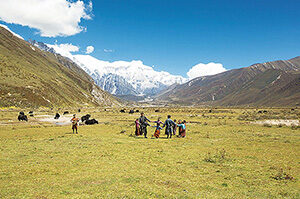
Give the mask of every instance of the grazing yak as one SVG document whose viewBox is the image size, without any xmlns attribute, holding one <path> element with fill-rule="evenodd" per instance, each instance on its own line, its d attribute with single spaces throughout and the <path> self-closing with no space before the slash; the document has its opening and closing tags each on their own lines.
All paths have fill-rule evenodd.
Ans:
<svg viewBox="0 0 300 199">
<path fill-rule="evenodd" d="M 63 115 L 68 114 L 69 114 L 69 111 L 65 111 L 63 114 Z"/>
<path fill-rule="evenodd" d="M 57 112 L 54 118 L 55 119 L 59 119 L 60 118 L 60 114 L 58 113 Z"/>
<path fill-rule="evenodd" d="M 129 114 L 133 114 L 134 112 L 134 110 L 130 110 L 129 113 Z"/>
<path fill-rule="evenodd" d="M 137 112 L 139 112 L 139 110 L 134 111 Z"/>
<path fill-rule="evenodd" d="M 18 120 L 21 121 L 28 121 L 28 120 L 27 116 L 24 114 L 25 113 L 21 111 L 18 116 Z"/>
<path fill-rule="evenodd" d="M 123 109 L 120 110 L 121 113 L 125 113 L 125 110 Z"/>
<path fill-rule="evenodd" d="M 33 111 L 29 111 L 29 114 L 33 114 Z"/>
<path fill-rule="evenodd" d="M 98 124 L 98 121 L 95 119 L 93 119 L 89 120 L 89 119 L 85 121 L 85 124 L 88 125 Z"/>
<path fill-rule="evenodd" d="M 155 110 L 155 112 L 161 112 L 159 110 Z"/>
<path fill-rule="evenodd" d="M 86 114 L 86 115 L 81 117 L 81 121 L 83 122 L 89 120 L 89 118 L 92 116 L 90 114 Z"/>
<path fill-rule="evenodd" d="M 81 112 L 81 109 L 78 109 L 78 112 Z"/>
</svg>

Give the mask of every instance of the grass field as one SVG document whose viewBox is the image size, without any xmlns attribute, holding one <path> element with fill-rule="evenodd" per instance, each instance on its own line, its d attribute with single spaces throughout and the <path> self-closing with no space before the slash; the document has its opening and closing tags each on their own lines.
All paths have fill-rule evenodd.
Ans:
<svg viewBox="0 0 300 199">
<path fill-rule="evenodd" d="M 258 114 L 258 109 L 212 109 L 182 108 L 160 109 L 159 113 L 154 112 L 154 108 L 141 108 L 149 119 L 156 120 L 160 115 L 164 121 L 167 114 L 171 114 L 173 119 L 187 119 L 187 137 L 166 139 L 163 132 L 160 139 L 134 137 L 134 120 L 139 114 L 120 113 L 116 110 L 103 111 L 103 109 L 83 110 L 78 116 L 89 113 L 100 122 L 97 126 L 79 126 L 79 134 L 72 134 L 70 126 L 58 126 L 29 118 L 29 122 L 18 122 L 16 118 L 18 114 L 16 110 L 0 110 L 0 198 L 300 198 L 300 167 L 300 127 L 260 125 L 253 124 L 254 121 L 268 119 L 299 119 L 300 110 L 280 109 L 267 109 L 267 113 Z M 44 110 L 35 114 L 43 115 L 48 114 L 54 116 L 54 112 Z M 149 138 L 153 134 L 154 128 L 149 126 L 148 130 Z"/>
</svg>

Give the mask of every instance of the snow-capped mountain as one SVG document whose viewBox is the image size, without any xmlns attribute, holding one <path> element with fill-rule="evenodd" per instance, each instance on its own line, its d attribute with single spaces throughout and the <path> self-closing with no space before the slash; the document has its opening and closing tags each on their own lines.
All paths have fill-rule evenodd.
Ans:
<svg viewBox="0 0 300 199">
<path fill-rule="evenodd" d="M 98 85 L 104 89 L 102 82 L 103 82 L 102 78 L 106 78 L 108 74 L 113 74 L 123 78 L 116 79 L 110 78 L 112 80 L 118 80 L 114 82 L 117 89 L 118 87 L 126 82 L 131 85 L 134 90 L 135 94 L 153 95 L 166 88 L 166 87 L 175 83 L 179 83 L 180 84 L 186 81 L 186 79 L 180 76 L 171 75 L 170 73 L 162 71 L 162 72 L 155 71 L 152 67 L 144 65 L 142 61 L 133 61 L 129 62 L 125 61 L 120 61 L 110 62 L 99 60 L 89 55 L 74 55 L 74 61 L 84 69 L 87 73 L 91 75 Z M 133 94 L 129 92 L 121 89 L 118 95 Z M 132 90 L 130 86 L 128 90 Z M 113 85 L 112 81 L 110 84 Z"/>
<path fill-rule="evenodd" d="M 125 61 L 117 61 L 113 62 L 103 61 L 89 55 L 73 55 L 69 52 L 56 45 L 45 44 L 41 42 L 29 41 L 33 45 L 40 48 L 42 50 L 54 53 L 57 53 L 63 56 L 67 57 L 76 63 L 89 74 L 100 87 L 105 90 L 113 94 L 118 95 L 144 95 L 149 96 L 154 95 L 169 86 L 175 83 L 179 84 L 183 83 L 187 81 L 187 79 L 182 77 L 183 76 L 171 75 L 170 73 L 162 71 L 160 72 L 154 70 L 154 68 L 143 64 L 143 62 L 138 60 L 134 60 L 129 62 Z"/>
<path fill-rule="evenodd" d="M 98 73 L 96 77 L 94 72 L 91 76 L 95 81 L 95 83 L 101 87 L 102 89 L 107 91 L 112 94 L 117 95 L 138 95 L 138 94 L 130 83 L 129 83 L 122 77 L 118 75 L 110 73 L 109 74 L 105 74 L 100 78 L 98 78 Z"/>
</svg>

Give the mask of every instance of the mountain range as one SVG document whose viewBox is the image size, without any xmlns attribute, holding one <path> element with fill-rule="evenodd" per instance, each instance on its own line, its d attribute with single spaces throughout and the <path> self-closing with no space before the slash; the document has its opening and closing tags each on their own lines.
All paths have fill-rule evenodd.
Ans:
<svg viewBox="0 0 300 199">
<path fill-rule="evenodd" d="M 155 97 L 156 101 L 189 105 L 200 105 L 223 106 L 300 106 L 300 56 L 289 60 L 282 60 L 264 63 L 256 64 L 243 68 L 230 70 L 225 72 L 210 76 L 199 77 L 180 85 L 176 85 L 163 91 Z"/>
<path fill-rule="evenodd" d="M 74 106 L 78 107 L 87 106 L 112 106 L 121 104 L 118 100 L 110 94 L 102 90 L 87 73 L 71 60 L 56 53 L 50 48 L 41 44 L 43 43 L 31 44 L 25 41 L 4 27 L 0 27 L 0 107 L 8 107 L 12 106 L 21 107 L 51 107 Z M 46 49 L 39 50 L 42 45 Z"/>
<path fill-rule="evenodd" d="M 137 60 L 129 61 L 117 61 L 113 62 L 103 61 L 89 55 L 74 55 L 57 45 L 45 44 L 40 43 L 42 42 L 34 42 L 40 46 L 42 50 L 51 51 L 53 50 L 57 53 L 63 56 L 67 57 L 76 63 L 87 73 L 92 77 L 98 86 L 114 95 L 119 96 L 152 96 L 159 93 L 162 90 L 175 83 L 183 83 L 187 81 L 187 79 L 181 76 L 171 74 L 167 72 L 161 71 L 156 71 L 150 66 L 144 65 L 142 61 Z M 45 48 L 44 45 L 48 46 L 49 49 Z"/>
<path fill-rule="evenodd" d="M 100 60 L 88 55 L 72 55 L 69 51 L 65 51 L 57 46 L 31 40 L 27 42 L 20 36 L 12 32 L 6 27 L 0 27 L 0 107 L 14 106 L 25 107 L 37 107 L 44 106 L 48 107 L 65 106 L 111 106 L 120 105 L 124 103 L 110 94 L 115 95 L 127 100 L 158 104 L 206 105 L 215 106 L 300 106 L 300 56 L 293 59 L 254 64 L 248 67 L 230 70 L 215 75 L 199 77 L 191 80 L 165 72 L 154 71 L 153 67 L 144 65 L 142 61 L 121 61 L 109 62 Z"/>
</svg>

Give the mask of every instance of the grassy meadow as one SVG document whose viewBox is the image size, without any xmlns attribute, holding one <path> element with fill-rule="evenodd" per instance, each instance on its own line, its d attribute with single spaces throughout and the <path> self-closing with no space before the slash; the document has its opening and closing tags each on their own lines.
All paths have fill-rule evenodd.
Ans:
<svg viewBox="0 0 300 199">
<path fill-rule="evenodd" d="M 98 125 L 89 126 L 83 125 L 79 127 L 79 134 L 73 134 L 70 126 L 58 126 L 54 124 L 39 121 L 35 118 L 29 117 L 29 122 L 20 122 L 16 119 L 18 114 L 18 110 L 0 110 L 0 198 L 38 198 L 42 199 L 51 198 L 300 198 L 300 127 L 291 126 L 257 125 L 252 122 L 269 119 L 300 119 L 300 109 L 223 109 L 185 108 L 159 108 L 160 112 L 154 112 L 155 108 L 139 108 L 151 120 L 155 120 L 161 116 L 163 121 L 169 113 L 173 119 L 187 119 L 187 137 L 167 139 L 162 130 L 161 139 L 150 139 L 154 131 L 154 127 L 148 127 L 148 139 L 134 136 L 134 120 L 139 117 L 139 113 L 130 114 L 126 113 L 121 113 L 116 109 L 83 109 L 81 113 L 76 113 L 79 117 L 87 113 L 99 121 Z M 54 117 L 55 111 L 45 110 L 35 111 L 35 115 L 50 115 Z M 259 110 L 267 110 L 267 113 L 258 113 Z"/>
</svg>

